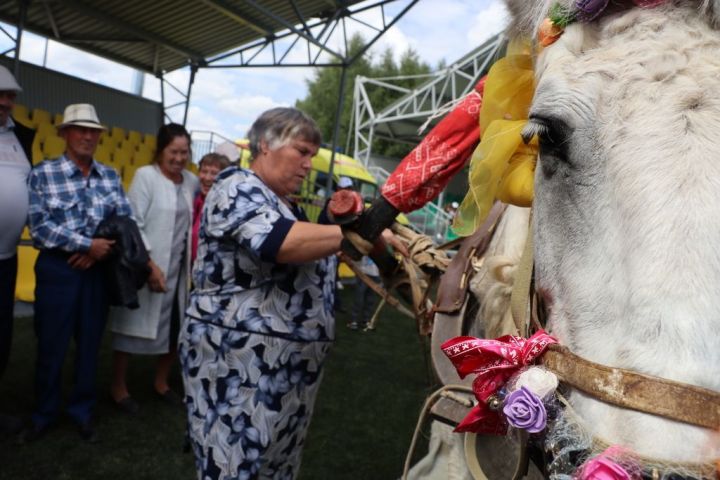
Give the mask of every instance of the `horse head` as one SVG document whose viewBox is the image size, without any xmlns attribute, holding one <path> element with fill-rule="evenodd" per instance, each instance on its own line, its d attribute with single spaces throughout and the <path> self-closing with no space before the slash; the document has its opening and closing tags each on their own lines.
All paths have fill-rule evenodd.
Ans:
<svg viewBox="0 0 720 480">
<path fill-rule="evenodd" d="M 634 1 L 614 1 L 594 20 L 569 24 L 557 41 L 543 49 L 535 58 L 536 88 L 524 137 L 539 136 L 540 152 L 536 173 L 533 224 L 535 239 L 536 286 L 548 306 L 550 331 L 571 351 L 594 362 L 720 391 L 720 56 L 720 1 L 669 1 L 653 8 L 639 8 Z M 705 462 L 720 456 L 717 432 L 606 404 L 575 391 L 569 401 L 594 437 L 627 447 L 641 455 L 678 462 Z M 507 1 L 515 34 L 535 35 L 553 3 L 541 0 Z M 568 7 L 576 2 L 563 0 L 561 6 Z"/>
</svg>

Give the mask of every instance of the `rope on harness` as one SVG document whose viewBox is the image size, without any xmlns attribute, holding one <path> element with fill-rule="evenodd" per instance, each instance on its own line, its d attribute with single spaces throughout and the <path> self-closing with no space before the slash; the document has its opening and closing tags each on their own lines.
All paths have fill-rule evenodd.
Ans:
<svg viewBox="0 0 720 480">
<path fill-rule="evenodd" d="M 451 399 L 469 408 L 473 407 L 473 403 L 470 398 L 458 396 L 454 391 L 467 393 L 472 395 L 473 391 L 471 387 L 460 385 L 445 385 L 434 392 L 427 398 L 423 406 L 414 431 L 411 442 L 404 464 L 402 480 L 407 480 L 413 455 L 416 448 L 420 432 L 431 408 L 438 399 L 443 397 Z M 484 475 L 481 477 L 474 477 L 478 480 L 488 480 Z"/>
<path fill-rule="evenodd" d="M 385 288 L 379 285 L 366 275 L 361 272 L 347 256 L 341 253 L 341 258 L 353 271 L 358 278 L 365 283 L 382 298 L 385 302 L 418 321 L 418 331 L 425 336 L 430 330 L 427 312 L 429 311 L 428 294 L 433 283 L 447 268 L 451 260 L 445 251 L 435 246 L 431 238 L 426 235 L 418 234 L 411 229 L 395 222 L 390 229 L 406 244 L 409 254 L 407 258 L 403 257 L 399 268 L 389 276 L 384 276 Z M 412 298 L 412 312 L 391 292 L 405 285 L 409 287 Z M 358 250 L 364 253 L 370 251 L 372 246 L 361 237 L 353 232 L 345 232 L 346 236 L 355 246 Z M 377 318 L 378 309 L 373 318 Z"/>
</svg>

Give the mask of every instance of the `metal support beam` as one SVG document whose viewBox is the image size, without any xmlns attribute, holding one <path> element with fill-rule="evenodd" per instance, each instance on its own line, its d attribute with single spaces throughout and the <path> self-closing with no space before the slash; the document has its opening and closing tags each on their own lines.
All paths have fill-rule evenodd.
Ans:
<svg viewBox="0 0 720 480">
<path fill-rule="evenodd" d="M 46 12 L 47 17 L 55 38 L 60 40 L 60 33 L 55 19 L 49 4 L 47 0 L 43 0 L 43 5 Z"/>
<path fill-rule="evenodd" d="M 192 91 L 192 88 L 198 68 L 195 64 L 191 66 L 190 77 L 188 85 L 187 93 L 185 96 L 186 101 L 185 103 L 185 107 L 182 125 L 185 126 L 187 122 L 187 118 L 190 104 L 190 100 Z"/>
<path fill-rule="evenodd" d="M 160 81 L 161 107 L 162 106 L 161 110 L 161 114 L 160 123 L 161 125 L 165 123 L 166 119 L 170 119 L 166 112 L 165 105 L 165 92 L 164 85 L 165 81 L 164 76 L 161 71 L 157 76 Z"/>
<path fill-rule="evenodd" d="M 357 59 L 364 55 L 367 51 L 380 37 L 386 31 L 390 28 L 405 15 L 410 8 L 416 4 L 420 0 L 413 0 L 402 10 L 397 14 L 389 24 L 385 24 L 384 11 L 382 9 L 384 27 L 381 32 L 377 35 L 370 41 L 358 52 L 355 55 L 350 61 L 351 64 Z M 384 4 L 380 6 L 382 8 Z"/>
<path fill-rule="evenodd" d="M 331 155 L 325 193 L 326 191 L 326 199 L 332 195 L 333 177 L 336 152 L 339 140 L 341 117 L 344 104 L 344 96 L 348 65 L 343 65 L 341 73 L 337 107 L 335 115 L 335 122 L 331 150 Z"/>
<path fill-rule="evenodd" d="M 16 79 L 20 82 L 20 56 L 22 35 L 27 17 L 27 12 L 28 0 L 18 0 L 18 17 L 17 30 L 15 40 L 14 59 L 13 72 Z"/>
<path fill-rule="evenodd" d="M 264 15 L 276 26 L 273 34 L 233 50 L 207 59 L 207 64 L 202 68 L 228 68 L 284 66 L 307 66 L 318 67 L 351 65 L 360 55 L 350 60 L 346 41 L 344 37 L 337 42 L 345 47 L 342 52 L 330 47 L 338 35 L 344 35 L 346 23 L 353 22 L 376 32 L 362 51 L 364 52 L 371 46 L 409 10 L 419 0 L 404 0 L 405 6 L 390 23 L 384 16 L 384 6 L 402 0 L 378 0 L 371 4 L 346 6 L 333 4 L 334 9 L 329 11 L 327 16 L 305 18 L 294 0 L 289 0 L 300 23 L 293 26 L 288 19 L 281 18 L 258 0 L 241 0 L 256 10 L 259 14 Z M 244 17 L 249 18 L 247 14 L 225 0 L 201 0 L 225 7 L 231 13 L 241 13 Z M 305 49 L 305 61 L 298 61 L 296 57 L 288 55 L 294 48 Z M 376 20 L 372 26 L 365 17 L 370 11 L 379 11 L 381 20 Z"/>
<path fill-rule="evenodd" d="M 231 4 L 224 0 L 200 0 L 205 4 L 235 21 L 244 25 L 247 25 L 259 33 L 266 36 L 273 34 L 273 28 L 256 18 L 251 16 L 246 13 L 241 11 Z"/>
<path fill-rule="evenodd" d="M 244 2 L 263 14 L 280 24 L 291 32 L 301 37 L 330 54 L 340 59 L 344 60 L 344 56 L 330 48 L 324 43 L 320 41 L 310 34 L 298 29 L 283 18 L 275 14 L 275 13 L 259 4 L 253 0 L 244 0 Z"/>
<path fill-rule="evenodd" d="M 188 117 L 192 90 L 199 65 L 195 64 L 190 66 L 190 73 L 187 88 L 183 90 L 169 81 L 162 72 L 156 75 L 160 80 L 160 87 L 161 101 L 163 108 L 163 123 L 171 122 L 178 123 L 185 125 Z M 170 88 L 171 96 L 166 95 L 166 87 Z M 173 115 L 172 116 L 172 112 L 177 112 Z"/>
<path fill-rule="evenodd" d="M 190 48 L 172 41 L 159 35 L 124 22 L 116 17 L 100 10 L 85 2 L 80 0 L 63 0 L 63 5 L 75 9 L 78 14 L 87 16 L 94 18 L 142 39 L 154 44 L 158 44 L 183 56 L 188 58 L 192 61 L 198 63 L 203 62 L 204 56 L 201 52 L 195 51 Z"/>
</svg>

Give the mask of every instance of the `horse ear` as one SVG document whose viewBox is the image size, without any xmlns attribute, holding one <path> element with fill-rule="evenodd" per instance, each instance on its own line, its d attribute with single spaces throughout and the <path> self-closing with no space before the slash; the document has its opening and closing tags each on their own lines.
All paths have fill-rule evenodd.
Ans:
<svg viewBox="0 0 720 480">
<path fill-rule="evenodd" d="M 568 7 L 574 3 L 574 0 L 557 0 L 553 2 L 549 0 L 503 0 L 510 15 L 510 22 L 508 28 L 508 34 L 511 36 L 520 36 L 529 37 L 534 36 L 535 30 L 546 16 L 551 4 L 556 3 Z M 719 2 L 720 0 L 710 0 Z"/>
<path fill-rule="evenodd" d="M 510 15 L 510 22 L 507 28 L 508 33 L 511 37 L 522 36 L 531 36 L 534 22 L 533 13 L 535 9 L 531 7 L 538 2 L 531 0 L 503 0 Z"/>
<path fill-rule="evenodd" d="M 703 0 L 702 3 L 703 10 L 704 10 L 714 28 L 720 28 L 720 0 Z"/>
</svg>

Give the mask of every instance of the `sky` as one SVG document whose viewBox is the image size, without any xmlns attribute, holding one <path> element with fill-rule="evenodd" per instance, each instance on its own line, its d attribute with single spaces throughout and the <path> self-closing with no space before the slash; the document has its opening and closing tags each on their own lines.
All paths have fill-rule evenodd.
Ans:
<svg viewBox="0 0 720 480">
<path fill-rule="evenodd" d="M 254 119 L 265 110 L 277 106 L 290 106 L 307 95 L 307 82 L 312 76 L 313 68 L 284 68 L 199 69 L 193 87 L 187 125 L 190 131 L 211 131 L 232 139 L 244 137 Z M 435 68 L 442 60 L 449 65 L 502 29 L 506 21 L 507 13 L 500 0 L 420 0 L 371 48 L 370 53 L 376 58 L 389 47 L 397 58 L 411 46 L 423 61 Z M 46 43 L 44 38 L 25 32 L 22 38 L 21 59 L 78 76 L 82 78 L 126 91 L 133 91 L 139 78 L 135 70 L 52 41 Z M 159 81 L 151 75 L 144 75 L 143 96 L 160 101 Z M 168 74 L 167 79 L 182 89 L 186 88 L 189 71 L 185 69 Z M 402 1 L 387 6 L 385 14 L 391 17 L 407 3 Z M 360 24 L 350 24 L 350 32 L 368 33 Z M 182 120 L 181 108 L 168 111 L 176 121 Z M 0 51 L 9 48 L 0 41 Z M 337 43 L 342 40 L 339 36 L 330 41 Z M 375 19 L 368 17 L 367 21 L 377 24 Z"/>
</svg>

